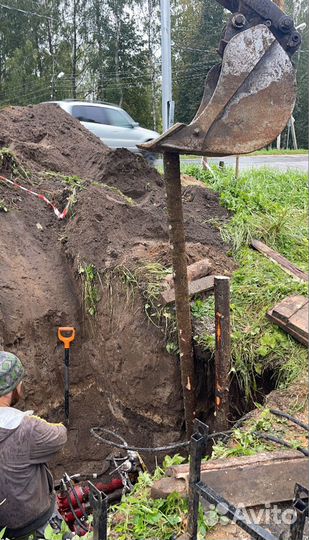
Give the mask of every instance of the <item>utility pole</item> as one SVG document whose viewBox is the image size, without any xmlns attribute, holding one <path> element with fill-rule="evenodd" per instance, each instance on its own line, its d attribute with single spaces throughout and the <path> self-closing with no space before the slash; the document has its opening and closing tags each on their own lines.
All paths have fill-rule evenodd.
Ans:
<svg viewBox="0 0 309 540">
<path fill-rule="evenodd" d="M 172 80 L 171 57 L 171 29 L 170 6 L 170 0 L 160 0 L 161 4 L 161 46 L 162 68 L 162 109 L 163 131 L 165 131 L 173 125 L 174 121 L 174 103 L 172 99 Z"/>
</svg>

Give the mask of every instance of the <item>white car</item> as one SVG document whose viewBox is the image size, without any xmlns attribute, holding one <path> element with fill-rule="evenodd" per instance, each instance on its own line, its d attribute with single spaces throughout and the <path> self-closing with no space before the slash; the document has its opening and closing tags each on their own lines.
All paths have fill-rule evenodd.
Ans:
<svg viewBox="0 0 309 540">
<path fill-rule="evenodd" d="M 64 100 L 62 101 L 53 101 L 72 116 L 77 119 L 89 130 L 102 140 L 104 144 L 113 149 L 120 148 L 125 148 L 135 153 L 143 154 L 149 162 L 153 162 L 156 156 L 148 152 L 142 152 L 136 145 L 150 141 L 158 137 L 160 133 L 143 128 L 129 116 L 129 114 L 121 108 L 112 104 L 97 102 L 90 102 L 71 100 Z"/>
</svg>

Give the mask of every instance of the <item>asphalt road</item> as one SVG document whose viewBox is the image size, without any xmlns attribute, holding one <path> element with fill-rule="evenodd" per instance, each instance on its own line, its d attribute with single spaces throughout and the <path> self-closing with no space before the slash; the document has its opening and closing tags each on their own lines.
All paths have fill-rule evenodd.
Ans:
<svg viewBox="0 0 309 540">
<path fill-rule="evenodd" d="M 287 171 L 291 169 L 305 171 L 303 172 L 308 172 L 308 155 L 304 154 L 299 154 L 295 155 L 291 154 L 292 155 L 266 155 L 246 156 L 240 157 L 240 170 L 255 168 L 268 167 L 274 168 L 278 170 Z M 218 163 L 223 160 L 226 166 L 235 166 L 236 157 L 226 157 L 222 158 L 209 158 L 209 164 L 214 163 Z M 197 164 L 198 166 L 201 162 L 201 158 L 197 157 L 198 158 L 186 159 L 181 159 L 182 165 Z M 162 160 L 157 160 L 156 164 L 160 166 L 163 164 Z"/>
</svg>

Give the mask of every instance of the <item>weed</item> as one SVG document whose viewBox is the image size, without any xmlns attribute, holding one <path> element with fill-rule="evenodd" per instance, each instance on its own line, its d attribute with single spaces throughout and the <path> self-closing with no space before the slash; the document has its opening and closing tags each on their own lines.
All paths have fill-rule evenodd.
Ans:
<svg viewBox="0 0 309 540">
<path fill-rule="evenodd" d="M 44 536 L 45 540 L 64 540 L 68 535 L 71 532 L 65 521 L 62 521 L 61 526 L 61 531 L 59 532 L 54 532 L 56 531 L 52 528 L 50 524 L 48 524 L 44 532 Z M 89 536 L 88 535 L 85 537 L 89 539 Z M 31 538 L 31 534 L 29 538 L 30 540 Z M 35 535 L 32 536 L 35 538 Z M 76 539 L 78 538 L 77 536 Z"/>
<path fill-rule="evenodd" d="M 0 169 L 10 172 L 13 176 L 17 176 L 28 179 L 28 174 L 23 167 L 19 164 L 15 155 L 9 148 L 4 147 L 0 149 Z"/>
<path fill-rule="evenodd" d="M 224 442 L 220 441 L 215 445 L 213 447 L 212 455 L 212 459 L 218 459 L 234 457 L 254 455 L 257 453 L 262 452 L 270 448 L 270 444 L 268 446 L 255 437 L 254 434 L 249 431 L 244 432 L 238 429 L 233 431 L 233 438 L 230 446 L 226 446 Z"/>
<path fill-rule="evenodd" d="M 86 312 L 90 315 L 94 317 L 97 312 L 97 305 L 100 299 L 99 291 L 96 284 L 99 277 L 96 267 L 92 264 L 86 265 L 79 265 L 79 274 L 82 278 L 83 282 L 83 300 Z"/>
<path fill-rule="evenodd" d="M 197 166 L 187 167 L 186 172 L 205 182 L 209 187 L 219 192 L 221 203 L 235 214 L 229 223 L 221 226 L 222 238 L 232 244 L 235 259 L 239 266 L 232 276 L 231 289 L 232 356 L 233 360 L 232 369 L 248 397 L 255 388 L 257 375 L 261 375 L 266 368 L 271 367 L 276 369 L 278 386 L 285 387 L 298 377 L 303 371 L 307 363 L 306 352 L 303 346 L 267 320 L 266 316 L 269 309 L 285 297 L 294 294 L 307 294 L 307 286 L 303 283 L 299 283 L 284 272 L 279 266 L 248 247 L 252 237 L 261 240 L 285 256 L 293 263 L 306 270 L 308 261 L 306 175 L 299 172 L 282 173 L 272 170 L 262 169 L 246 172 L 236 179 L 231 169 L 220 170 L 216 167 L 214 177 Z M 198 300 L 193 303 L 192 312 L 195 319 L 203 322 L 205 327 L 212 327 L 208 322 L 214 321 L 214 299 L 210 297 L 204 301 Z M 214 333 L 205 332 L 194 338 L 205 348 L 214 349 Z"/>
<path fill-rule="evenodd" d="M 234 429 L 229 441 L 228 446 L 225 442 L 221 441 L 214 445 L 213 448 L 211 459 L 216 459 L 249 455 L 253 455 L 260 452 L 269 452 L 279 448 L 275 443 L 266 441 L 260 438 L 257 433 L 276 435 L 280 439 L 286 439 L 295 449 L 302 445 L 302 434 L 296 433 L 291 434 L 290 427 L 286 420 L 272 415 L 269 409 L 257 404 L 256 406 L 259 411 L 258 415 L 253 417 L 246 421 L 244 427 Z"/>
<path fill-rule="evenodd" d="M 102 187 L 114 193 L 122 198 L 129 206 L 133 206 L 136 204 L 133 199 L 127 196 L 118 188 L 114 186 L 111 186 L 107 184 L 100 182 L 93 181 L 92 184 L 98 187 Z"/>
<path fill-rule="evenodd" d="M 140 475 L 139 479 L 132 492 L 123 498 L 121 503 L 113 508 L 113 513 L 110 520 L 109 538 L 116 540 L 149 540 L 155 538 L 158 540 L 165 540 L 179 535 L 184 532 L 186 526 L 188 510 L 188 502 L 177 493 L 170 494 L 165 500 L 161 499 L 152 499 L 150 496 L 150 490 L 154 481 L 164 476 L 167 467 L 181 463 L 184 459 L 177 455 L 172 458 L 168 456 L 165 459 L 162 468 L 157 468 L 152 476 L 147 471 Z M 199 517 L 199 530 L 203 537 L 210 527 L 203 513 L 202 508 L 200 508 Z"/>
<path fill-rule="evenodd" d="M 85 180 L 76 175 L 69 176 L 61 174 L 61 173 L 50 171 L 45 171 L 47 172 L 42 172 L 41 174 L 48 177 L 57 179 L 61 181 L 65 184 L 72 189 L 79 190 L 85 189 Z"/>
<path fill-rule="evenodd" d="M 0 213 L 1 211 L 7 213 L 8 211 L 8 207 L 6 205 L 4 200 L 2 199 L 0 199 Z"/>
<path fill-rule="evenodd" d="M 130 295 L 134 295 L 134 290 L 139 290 L 143 296 L 145 313 L 150 322 L 164 333 L 166 344 L 166 349 L 169 354 L 178 354 L 177 332 L 177 328 L 175 315 L 175 311 L 173 307 L 165 306 L 160 305 L 160 296 L 162 291 L 164 278 L 172 273 L 171 268 L 166 268 L 158 263 L 142 263 L 132 271 L 124 266 L 119 266 L 114 270 L 129 290 Z"/>
<path fill-rule="evenodd" d="M 85 189 L 85 181 L 79 177 L 75 175 L 71 176 L 68 176 L 64 177 L 64 180 L 65 184 L 73 190 L 81 190 Z"/>
</svg>

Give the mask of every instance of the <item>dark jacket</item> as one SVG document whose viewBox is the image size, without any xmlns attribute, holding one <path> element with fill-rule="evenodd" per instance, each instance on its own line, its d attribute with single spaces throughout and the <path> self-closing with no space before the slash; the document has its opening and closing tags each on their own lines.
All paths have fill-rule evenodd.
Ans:
<svg viewBox="0 0 309 540">
<path fill-rule="evenodd" d="M 40 418 L 9 407 L 0 407 L 0 528 L 5 527 L 15 529 L 26 526 L 47 512 L 53 505 L 53 480 L 46 464 L 64 445 L 67 439 L 66 428 L 61 424 L 51 424 Z"/>
</svg>

